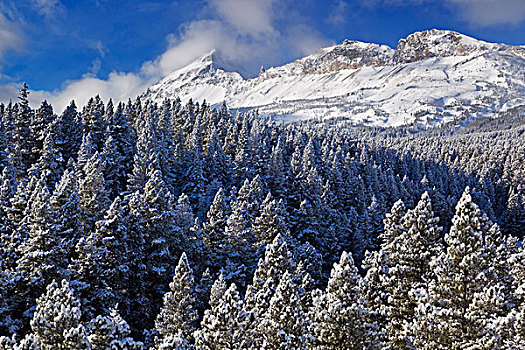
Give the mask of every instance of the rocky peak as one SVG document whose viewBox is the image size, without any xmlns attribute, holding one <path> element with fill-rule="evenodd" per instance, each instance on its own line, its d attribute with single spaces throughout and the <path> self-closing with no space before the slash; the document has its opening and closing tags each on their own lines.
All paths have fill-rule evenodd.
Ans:
<svg viewBox="0 0 525 350">
<path fill-rule="evenodd" d="M 328 59 L 335 59 L 350 66 L 350 68 L 358 68 L 362 66 L 381 66 L 389 63 L 393 57 L 394 51 L 388 46 L 369 43 L 365 43 L 357 41 L 344 40 L 342 43 L 336 46 L 324 56 Z"/>
<path fill-rule="evenodd" d="M 291 75 L 320 74 L 340 71 L 347 69 L 356 69 L 365 66 L 383 66 L 389 64 L 392 60 L 394 50 L 387 46 L 383 45 L 365 43 L 357 41 L 344 40 L 343 42 L 337 45 L 321 49 L 316 53 L 278 68 L 270 69 L 263 76 L 270 77 L 277 75 Z"/>
<path fill-rule="evenodd" d="M 453 31 L 449 31 L 432 29 L 426 31 L 416 32 L 403 39 L 399 40 L 397 48 L 395 52 L 394 59 L 395 63 L 407 63 L 433 57 L 466 56 L 476 51 L 480 51 L 487 50 L 492 44 L 486 43 Z"/>
</svg>

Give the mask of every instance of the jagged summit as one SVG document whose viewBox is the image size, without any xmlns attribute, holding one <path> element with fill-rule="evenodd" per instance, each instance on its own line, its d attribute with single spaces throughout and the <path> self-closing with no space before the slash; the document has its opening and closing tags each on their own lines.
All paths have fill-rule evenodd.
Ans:
<svg viewBox="0 0 525 350">
<path fill-rule="evenodd" d="M 365 66 L 382 66 L 391 62 L 394 52 L 394 50 L 387 46 L 356 41 L 344 40 L 341 44 L 319 50 L 318 52 L 314 54 L 293 62 L 282 67 L 291 70 L 293 74 L 302 73 L 324 73 L 346 69 L 354 69 Z"/>
<path fill-rule="evenodd" d="M 222 70 L 226 72 L 233 72 L 238 73 L 245 78 L 250 77 L 250 75 L 246 69 L 242 65 L 234 63 L 230 60 L 224 57 L 224 55 L 218 50 L 214 49 L 196 61 L 200 61 L 201 63 L 210 67 L 213 69 L 218 69 Z"/>
<path fill-rule="evenodd" d="M 313 54 L 281 66 L 261 70 L 257 77 L 247 79 L 241 68 L 231 64 L 217 52 L 213 51 L 183 68 L 173 73 L 150 88 L 145 95 L 157 100 L 179 97 L 184 101 L 191 98 L 197 102 L 204 99 L 213 104 L 219 104 L 226 101 L 232 109 L 258 109 L 260 113 L 288 120 L 315 118 L 344 117 L 352 122 L 370 125 L 398 125 L 415 122 L 432 125 L 462 117 L 493 116 L 500 112 L 525 103 L 525 47 L 488 43 L 456 32 L 443 30 L 429 30 L 414 33 L 400 40 L 396 49 L 383 45 L 346 40 L 337 45 L 324 48 Z"/>
<path fill-rule="evenodd" d="M 412 62 L 427 58 L 434 57 L 465 56 L 477 51 L 487 50 L 497 44 L 490 44 L 453 31 L 432 29 L 432 30 L 417 32 L 410 35 L 406 38 L 399 41 L 394 58 L 395 62 L 403 62 L 405 63 Z"/>
</svg>

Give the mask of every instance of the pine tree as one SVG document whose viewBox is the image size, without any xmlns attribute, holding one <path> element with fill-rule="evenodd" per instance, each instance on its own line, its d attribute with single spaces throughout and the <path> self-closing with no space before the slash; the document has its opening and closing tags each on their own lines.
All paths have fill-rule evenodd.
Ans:
<svg viewBox="0 0 525 350">
<path fill-rule="evenodd" d="M 343 252 L 339 263 L 335 263 L 331 273 L 325 293 L 318 292 L 318 296 L 314 297 L 311 323 L 314 339 L 313 348 L 318 349 L 362 349 L 367 348 L 367 342 L 375 339 L 368 339 L 368 335 L 366 311 L 359 294 L 360 276 L 350 253 Z"/>
<path fill-rule="evenodd" d="M 107 187 L 111 192 L 110 198 L 114 198 L 124 192 L 129 175 L 132 168 L 134 151 L 134 145 L 136 136 L 134 131 L 129 125 L 127 117 L 125 113 L 123 104 L 119 104 L 116 110 L 111 116 L 108 121 L 108 136 L 104 145 L 103 156 L 106 160 L 105 177 L 107 183 Z"/>
<path fill-rule="evenodd" d="M 299 287 L 294 280 L 293 276 L 289 272 L 285 272 L 281 277 L 275 292 L 270 301 L 268 310 L 261 322 L 260 330 L 263 340 L 262 349 L 306 349 L 311 340 L 311 336 L 307 329 L 307 324 L 306 311 L 301 302 Z"/>
<path fill-rule="evenodd" d="M 201 323 L 201 328 L 196 334 L 196 345 L 198 349 L 209 350 L 229 349 L 236 348 L 240 349 L 244 347 L 245 338 L 246 316 L 243 309 L 243 303 L 234 283 L 227 290 L 223 291 L 221 296 L 213 302 L 210 301 L 211 308 L 205 312 L 204 317 Z M 214 285 L 214 290 L 223 289 L 218 285 Z"/>
<path fill-rule="evenodd" d="M 79 301 L 74 295 L 69 283 L 63 280 L 60 285 L 55 280 L 47 286 L 45 294 L 38 298 L 35 312 L 31 322 L 31 328 L 34 334 L 34 337 L 39 349 L 44 350 L 58 350 L 62 349 L 67 350 L 71 349 L 66 342 L 66 336 L 70 330 L 79 326 L 81 315 L 81 306 Z"/>
<path fill-rule="evenodd" d="M 65 261 L 65 252 L 56 231 L 56 227 L 54 221 L 54 214 L 50 204 L 50 194 L 46 184 L 46 177 L 44 173 L 40 178 L 33 192 L 30 205 L 24 220 L 27 224 L 28 230 L 28 238 L 18 247 L 20 256 L 17 262 L 17 271 L 27 284 L 29 288 L 28 292 L 34 297 L 43 292 L 46 285 L 54 278 L 62 278 L 67 274 L 64 270 L 67 265 Z"/>
<path fill-rule="evenodd" d="M 158 346 L 166 337 L 173 336 L 177 336 L 192 343 L 194 329 L 194 325 L 197 319 L 197 314 L 194 308 L 195 301 L 194 290 L 194 278 L 185 253 L 183 253 L 175 270 L 173 280 L 170 284 L 170 291 L 164 295 L 164 305 L 156 319 L 155 326 L 158 336 L 155 341 Z"/>
<path fill-rule="evenodd" d="M 219 137 L 215 128 L 213 128 L 210 143 L 207 149 L 206 155 L 204 159 L 205 167 L 204 169 L 205 173 L 205 178 L 211 182 L 214 178 L 222 186 L 228 184 L 230 175 L 228 171 L 230 167 L 229 164 L 229 160 L 223 151 L 222 143 Z"/>
<path fill-rule="evenodd" d="M 11 245 L 13 232 L 15 228 L 8 215 L 11 209 L 11 199 L 15 197 L 17 184 L 16 185 L 15 176 L 16 176 L 14 167 L 9 165 L 4 167 L 0 176 L 0 258 L 2 262 L 0 266 L 4 269 L 8 267 L 7 260 L 13 258 L 11 250 L 15 249 L 13 245 Z"/>
<path fill-rule="evenodd" d="M 391 215 L 385 222 L 385 236 L 390 237 L 389 244 L 384 245 L 387 256 L 388 274 L 384 280 L 383 290 L 388 294 L 388 302 L 384 311 L 384 316 L 387 321 L 386 334 L 389 346 L 393 348 L 408 349 L 412 328 L 410 323 L 414 318 L 416 303 L 413 292 L 421 288 L 427 288 L 429 284 L 434 278 L 430 265 L 431 258 L 435 256 L 442 250 L 437 242 L 442 228 L 436 226 L 440 219 L 435 217 L 432 208 L 428 193 L 425 191 L 416 207 L 406 213 L 402 219 L 401 227 L 396 223 L 401 207 L 395 207 Z"/>
<path fill-rule="evenodd" d="M 92 158 L 97 152 L 93 134 L 91 133 L 84 133 L 82 136 L 81 143 L 79 147 L 78 152 L 77 162 L 80 169 L 83 169 Z"/>
<path fill-rule="evenodd" d="M 141 235 L 145 245 L 141 248 L 144 256 L 139 256 L 145 268 L 144 282 L 147 287 L 146 293 L 152 293 L 155 299 L 165 291 L 170 279 L 169 269 L 176 264 L 176 256 L 180 254 L 188 233 L 177 228 L 175 222 L 175 200 L 163 180 L 160 170 L 152 172 L 143 190 L 137 192 L 130 198 L 129 205 L 133 221 L 131 225 L 131 235 Z"/>
<path fill-rule="evenodd" d="M 4 187 L 7 193 L 11 193 L 15 189 L 11 186 L 16 185 L 16 191 L 13 196 L 8 199 L 9 203 L 4 210 L 7 214 L 6 227 L 6 233 L 2 238 L 4 248 L 4 257 L 2 265 L 6 268 L 10 268 L 15 269 L 17 265 L 17 261 L 20 257 L 20 247 L 23 242 L 26 241 L 29 235 L 28 231 L 27 212 L 31 205 L 33 192 L 35 188 L 40 181 L 40 175 L 38 171 L 29 172 L 29 178 L 27 182 L 23 182 L 16 184 L 10 184 L 8 188 L 6 182 Z M 16 171 L 14 166 L 6 179 L 8 182 L 14 178 Z"/>
<path fill-rule="evenodd" d="M 0 334 L 5 335 L 16 335 L 24 325 L 23 320 L 18 317 L 18 308 L 21 303 L 23 303 L 24 299 L 20 294 L 19 286 L 16 282 L 17 275 L 16 272 L 9 268 L 1 268 L 0 273 Z M 0 336 L 0 347 L 1 349 L 3 344 L 2 341 L 2 336 Z M 5 344 L 12 343 L 7 339 L 3 339 Z"/>
<path fill-rule="evenodd" d="M 225 230 L 228 242 L 227 249 L 228 256 L 231 262 L 237 267 L 241 266 L 250 267 L 254 264 L 254 252 L 253 248 L 255 240 L 254 233 L 251 226 L 251 218 L 249 212 L 249 207 L 248 202 L 236 200 L 231 204 L 232 208 L 232 212 L 228 218 Z"/>
<path fill-rule="evenodd" d="M 14 127 L 14 131 L 12 135 L 13 139 L 14 147 L 19 149 L 20 155 L 20 162 L 21 162 L 17 171 L 20 177 L 23 177 L 25 172 L 31 165 L 33 160 L 32 155 L 33 138 L 31 134 L 30 126 L 34 111 L 30 108 L 28 99 L 29 93 L 28 87 L 26 83 L 24 83 L 18 95 L 19 102 L 15 106 L 13 111 Z"/>
<path fill-rule="evenodd" d="M 106 135 L 105 133 L 106 129 L 106 123 L 104 119 L 105 108 L 104 104 L 98 95 L 94 98 L 91 98 L 87 103 L 82 112 L 81 116 L 84 127 L 84 136 L 91 134 L 93 145 L 95 152 L 101 152 L 105 141 Z"/>
<path fill-rule="evenodd" d="M 208 212 L 207 215 L 208 220 L 204 225 L 204 241 L 212 251 L 216 251 L 222 248 L 226 242 L 226 235 L 225 231 L 229 210 L 227 205 L 223 188 L 220 188 L 217 192 Z"/>
<path fill-rule="evenodd" d="M 131 331 L 129 326 L 126 322 L 120 315 L 115 307 L 111 309 L 109 315 L 100 315 L 90 321 L 88 326 L 89 334 L 88 338 L 91 350 L 108 350 L 112 349 L 131 350 L 139 350 L 143 349 L 143 343 L 134 341 L 129 335 Z"/>
<path fill-rule="evenodd" d="M 64 344 L 64 348 L 68 349 L 83 350 L 91 350 L 91 345 L 88 340 L 87 331 L 83 324 L 82 324 L 65 332 L 64 337 L 65 339 Z"/>
<path fill-rule="evenodd" d="M 153 124 L 150 120 L 146 119 L 140 129 L 137 131 L 138 137 L 136 145 L 136 152 L 133 159 L 133 168 L 128 179 L 128 192 L 142 191 L 150 175 L 153 171 L 160 170 L 160 158 L 157 137 Z"/>
<path fill-rule="evenodd" d="M 59 182 L 56 184 L 54 192 L 50 199 L 50 203 L 55 216 L 54 221 L 57 235 L 65 251 L 69 253 L 69 260 L 75 258 L 73 252 L 77 244 L 83 233 L 82 218 L 82 212 L 80 208 L 80 204 L 78 178 L 78 172 L 73 161 L 71 161 L 62 175 Z"/>
<path fill-rule="evenodd" d="M 492 225 L 488 219 L 472 201 L 468 186 L 457 205 L 450 230 L 445 236 L 447 250 L 432 260 L 431 266 L 437 277 L 436 281 L 430 284 L 428 292 L 423 288 L 420 292 L 420 301 L 416 313 L 416 321 L 413 339 L 414 346 L 426 349 L 456 349 L 469 347 L 490 349 L 501 347 L 501 339 L 492 333 L 491 325 L 506 299 L 500 278 L 493 274 L 493 262 L 488 259 L 486 240 Z"/>
<path fill-rule="evenodd" d="M 82 140 L 83 126 L 74 101 L 71 101 L 70 105 L 65 108 L 64 112 L 50 125 L 50 132 L 55 133 L 55 142 L 58 149 L 58 153 L 62 155 L 66 164 L 71 160 L 76 159 Z"/>
<path fill-rule="evenodd" d="M 525 250 L 522 246 L 520 250 L 513 254 L 510 260 L 512 265 L 512 273 L 515 277 L 514 282 L 514 293 L 518 300 L 518 305 L 509 313 L 509 322 L 506 326 L 510 326 L 512 329 L 512 337 L 510 337 L 504 345 L 510 349 L 514 349 L 521 350 L 525 349 Z"/>
<path fill-rule="evenodd" d="M 133 278 L 143 279 L 142 275 L 135 273 L 140 269 L 136 268 L 139 251 L 132 249 L 129 234 L 129 217 L 124 204 L 118 196 L 113 202 L 103 220 L 99 220 L 96 224 L 96 230 L 81 238 L 76 245 L 77 257 L 74 262 L 77 280 L 82 287 L 82 297 L 84 305 L 84 312 L 92 316 L 101 311 L 108 309 L 117 302 L 122 304 L 125 311 L 131 308 L 129 299 L 133 298 L 132 290 Z"/>
<path fill-rule="evenodd" d="M 30 128 L 33 139 L 31 154 L 32 152 L 31 161 L 34 162 L 42 156 L 42 152 L 44 148 L 44 142 L 45 138 L 49 135 L 49 129 L 55 118 L 52 106 L 47 103 L 47 101 L 43 101 L 39 109 L 38 108 L 32 116 L 30 124 Z"/>
<path fill-rule="evenodd" d="M 221 270 L 221 272 L 218 277 L 213 284 L 210 291 L 209 300 L 209 305 L 212 309 L 218 306 L 219 302 L 223 299 L 223 296 L 228 288 L 223 272 Z"/>
<path fill-rule="evenodd" d="M 384 251 L 366 252 L 363 264 L 363 268 L 366 272 L 360 287 L 360 294 L 365 303 L 367 311 L 366 320 L 372 329 L 371 336 L 375 339 L 373 348 L 382 348 L 385 343 L 385 338 L 384 329 L 387 321 L 384 316 L 384 306 L 387 305 L 388 296 L 383 289 L 384 276 L 388 274 L 387 257 Z"/>
<path fill-rule="evenodd" d="M 196 209 L 197 213 L 202 213 L 206 210 L 203 198 L 205 191 L 204 182 L 205 184 L 203 160 L 203 146 L 202 133 L 200 121 L 200 116 L 197 116 L 193 130 L 189 136 L 187 143 L 187 151 L 185 155 L 185 173 L 183 176 L 183 181 L 184 181 L 182 189 L 189 197 L 192 205 Z"/>
<path fill-rule="evenodd" d="M 80 207 L 82 211 L 82 221 L 84 228 L 84 233 L 87 234 L 95 228 L 95 224 L 98 220 L 102 219 L 105 211 L 109 206 L 110 203 L 103 173 L 105 165 L 104 161 L 98 153 L 95 153 L 85 165 L 83 169 L 84 177 L 79 180 L 79 189 Z"/>
<path fill-rule="evenodd" d="M 269 309 L 270 301 L 275 292 L 280 280 L 285 272 L 294 273 L 297 267 L 292 254 L 290 250 L 287 236 L 279 234 L 272 243 L 266 246 L 264 258 L 260 259 L 256 270 L 253 276 L 253 283 L 247 287 L 245 309 L 248 319 L 248 336 L 249 340 L 248 347 L 257 348 L 262 346 L 263 338 L 263 330 L 260 329 L 260 322 Z"/>
<path fill-rule="evenodd" d="M 254 233 L 257 238 L 257 245 L 263 247 L 272 241 L 277 235 L 286 233 L 286 213 L 284 204 L 282 200 L 276 201 L 269 192 L 267 196 L 261 205 L 260 214 L 255 220 L 254 225 Z"/>
<path fill-rule="evenodd" d="M 39 153 L 41 153 L 41 156 L 38 160 L 39 169 L 43 172 L 48 171 L 48 185 L 50 188 L 54 188 L 59 179 L 62 174 L 64 165 L 63 163 L 64 161 L 56 146 L 53 133 L 48 133 L 44 138 L 42 149 Z"/>
</svg>

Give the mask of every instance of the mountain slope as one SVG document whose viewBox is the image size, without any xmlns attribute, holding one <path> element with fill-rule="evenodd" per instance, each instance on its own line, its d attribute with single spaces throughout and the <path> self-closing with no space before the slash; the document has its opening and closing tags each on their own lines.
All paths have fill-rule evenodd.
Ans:
<svg viewBox="0 0 525 350">
<path fill-rule="evenodd" d="M 494 115 L 499 112 L 525 103 L 525 48 L 483 42 L 452 31 L 431 30 L 415 33 L 400 41 L 396 50 L 385 46 L 346 40 L 339 45 L 322 49 L 317 53 L 282 66 L 262 71 L 257 78 L 247 79 L 223 62 L 215 51 L 173 73 L 150 88 L 145 95 L 156 100 L 179 97 L 184 101 L 190 98 L 199 101 L 206 99 L 208 103 L 217 104 L 225 100 L 232 109 L 258 109 L 261 114 L 271 115 L 278 119 L 292 120 L 310 118 L 344 117 L 355 123 L 370 125 L 401 125 L 417 121 L 422 124 L 432 125 L 468 115 L 474 117 Z"/>
</svg>

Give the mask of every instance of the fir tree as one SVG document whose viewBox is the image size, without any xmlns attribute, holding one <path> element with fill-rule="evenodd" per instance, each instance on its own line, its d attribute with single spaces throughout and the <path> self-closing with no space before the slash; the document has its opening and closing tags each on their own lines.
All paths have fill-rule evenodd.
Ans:
<svg viewBox="0 0 525 350">
<path fill-rule="evenodd" d="M 289 272 L 285 272 L 281 277 L 275 292 L 270 301 L 267 313 L 265 314 L 260 327 L 263 340 L 262 345 L 262 349 L 305 349 L 311 340 L 311 336 L 307 329 L 307 324 L 306 311 L 302 305 L 298 286 Z"/>
<path fill-rule="evenodd" d="M 87 103 L 82 112 L 81 116 L 84 127 L 84 136 L 91 134 L 93 145 L 95 152 L 101 152 L 105 141 L 106 135 L 105 133 L 106 129 L 106 122 L 104 118 L 105 109 L 104 104 L 98 95 L 94 98 L 91 98 Z"/>
<path fill-rule="evenodd" d="M 33 161 L 32 157 L 33 139 L 31 132 L 30 126 L 34 111 L 30 108 L 28 99 L 29 91 L 27 84 L 24 83 L 18 95 L 19 102 L 15 106 L 13 113 L 13 117 L 14 131 L 12 135 L 13 139 L 14 147 L 18 148 L 20 156 L 20 163 L 17 169 L 18 174 L 22 177 L 27 169 L 30 167 Z"/>
<path fill-rule="evenodd" d="M 388 274 L 384 279 L 383 290 L 388 294 L 388 303 L 383 311 L 387 324 L 385 329 L 389 346 L 393 348 L 405 349 L 409 348 L 408 340 L 412 331 L 410 323 L 414 317 L 414 310 L 417 305 L 413 295 L 414 291 L 420 288 L 426 288 L 434 278 L 430 265 L 431 258 L 437 255 L 441 250 L 437 242 L 441 229 L 437 224 L 439 220 L 433 213 L 430 200 L 427 192 L 425 192 L 416 207 L 405 214 L 402 220 L 401 227 L 396 224 L 398 218 L 397 214 L 401 208 L 395 206 L 389 219 L 384 222 L 390 232 L 386 230 L 384 235 L 391 238 L 385 246 L 385 252 L 387 256 Z"/>
<path fill-rule="evenodd" d="M 50 194 L 46 184 L 46 177 L 44 173 L 40 179 L 35 188 L 32 195 L 31 202 L 24 220 L 27 224 L 28 230 L 28 238 L 18 247 L 20 256 L 17 262 L 17 270 L 22 277 L 26 282 L 29 288 L 30 295 L 35 298 L 38 294 L 42 293 L 46 285 L 54 278 L 63 278 L 66 274 L 64 270 L 67 265 L 65 261 L 65 252 L 56 231 L 56 227 L 54 223 L 54 214 L 50 204 Z"/>
<path fill-rule="evenodd" d="M 207 217 L 208 221 L 204 225 L 204 241 L 212 251 L 216 251 L 222 248 L 226 242 L 225 240 L 226 236 L 225 229 L 229 211 L 227 206 L 224 191 L 221 187 L 217 192 L 208 212 Z"/>
<path fill-rule="evenodd" d="M 445 237 L 447 250 L 434 258 L 431 264 L 437 278 L 435 282 L 430 284 L 427 294 L 424 288 L 420 293 L 420 303 L 416 311 L 417 319 L 413 340 L 415 347 L 443 349 L 472 347 L 477 348 L 499 348 L 501 340 L 491 334 L 491 324 L 505 300 L 505 296 L 497 277 L 491 273 L 492 263 L 488 259 L 485 241 L 491 226 L 488 219 L 472 201 L 469 189 L 467 187 L 456 207 L 456 213 L 452 220 L 453 225 Z"/>
<path fill-rule="evenodd" d="M 264 247 L 266 244 L 271 242 L 279 234 L 284 234 L 286 231 L 286 214 L 284 204 L 282 200 L 276 201 L 269 192 L 267 196 L 261 205 L 260 216 L 256 217 L 254 223 L 254 233 L 257 238 L 257 245 Z"/>
<path fill-rule="evenodd" d="M 80 207 L 82 211 L 82 221 L 84 228 L 84 233 L 87 234 L 94 229 L 95 224 L 98 220 L 102 219 L 105 211 L 109 206 L 110 203 L 106 187 L 106 183 L 103 175 L 103 171 L 105 166 L 104 161 L 100 155 L 96 152 L 91 158 L 88 163 L 86 163 L 83 169 L 84 177 L 79 180 L 79 189 Z"/>
<path fill-rule="evenodd" d="M 40 107 L 32 114 L 32 118 L 30 124 L 30 128 L 33 139 L 31 152 L 32 154 L 31 158 L 31 162 L 34 162 L 42 156 L 42 152 L 44 148 L 44 142 L 45 138 L 49 136 L 49 129 L 55 118 L 52 106 L 47 103 L 47 101 L 43 101 Z"/>
<path fill-rule="evenodd" d="M 246 316 L 243 309 L 243 303 L 234 283 L 227 290 L 223 291 L 219 298 L 210 303 L 211 309 L 207 310 L 201 323 L 201 328 L 196 335 L 196 345 L 198 349 L 209 350 L 230 349 L 235 348 L 240 349 L 244 348 L 245 338 Z M 215 291 L 222 288 L 219 283 L 214 284 Z"/>
<path fill-rule="evenodd" d="M 325 293 L 318 292 L 313 301 L 312 318 L 311 323 L 314 339 L 313 348 L 318 349 L 366 349 L 369 341 L 374 341 L 374 339 L 368 339 L 366 309 L 362 303 L 359 292 L 360 276 L 350 253 L 343 252 L 339 263 L 335 263 Z"/>
<path fill-rule="evenodd" d="M 81 315 L 81 306 L 79 301 L 74 295 L 69 283 L 63 280 L 60 285 L 55 281 L 47 286 L 45 294 L 38 299 L 35 313 L 31 321 L 31 328 L 34 334 L 35 341 L 41 350 L 48 350 L 72 349 L 67 343 L 67 336 L 70 330 L 79 326 Z"/>
<path fill-rule="evenodd" d="M 197 314 L 194 308 L 195 301 L 194 290 L 194 278 L 185 253 L 183 253 L 175 270 L 173 280 L 170 284 L 170 291 L 165 294 L 164 299 L 164 305 L 156 319 L 155 326 L 158 336 L 155 341 L 158 347 L 166 337 L 177 336 L 192 343 L 194 328 L 194 324 L 197 319 Z"/>
<path fill-rule="evenodd" d="M 108 350 L 112 349 L 127 350 L 139 350 L 143 349 L 143 344 L 140 342 L 136 342 L 129 336 L 131 331 L 129 326 L 123 318 L 119 314 L 116 308 L 114 308 L 110 311 L 109 315 L 99 316 L 89 322 L 88 328 L 89 332 L 88 338 L 91 350 Z"/>
<path fill-rule="evenodd" d="M 54 121 L 50 127 L 50 132 L 55 133 L 55 142 L 58 149 L 58 153 L 62 155 L 66 164 L 71 160 L 76 159 L 82 140 L 83 125 L 82 124 L 74 101 L 71 101 L 62 114 Z"/>
</svg>

